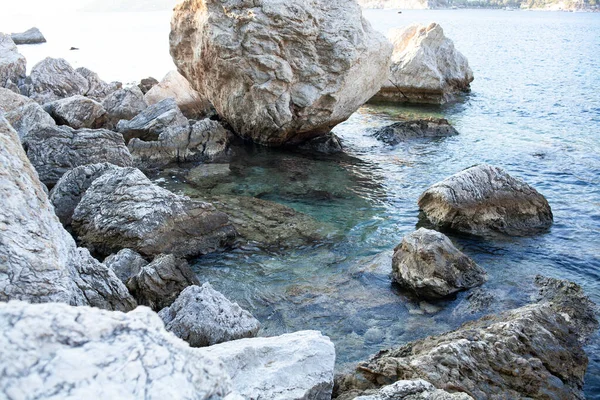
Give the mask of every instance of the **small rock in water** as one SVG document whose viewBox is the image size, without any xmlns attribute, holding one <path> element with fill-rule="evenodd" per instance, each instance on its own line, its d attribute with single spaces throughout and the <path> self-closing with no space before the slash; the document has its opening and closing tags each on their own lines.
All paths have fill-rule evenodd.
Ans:
<svg viewBox="0 0 600 400">
<path fill-rule="evenodd" d="M 11 36 L 14 42 L 19 45 L 24 44 L 38 44 L 45 43 L 46 39 L 38 28 L 34 27 L 26 31 L 21 33 L 12 33 Z"/>
<path fill-rule="evenodd" d="M 375 132 L 373 136 L 385 143 L 391 145 L 395 145 L 407 140 L 417 138 L 428 138 L 452 136 L 459 134 L 457 130 L 448 123 L 447 119 L 439 119 L 430 118 L 424 119 L 402 121 L 398 122 L 380 129 Z"/>
<path fill-rule="evenodd" d="M 385 333 L 382 329 L 374 327 L 371 327 L 365 332 L 364 337 L 365 342 L 372 343 L 379 343 L 383 341 L 385 337 Z"/>
<path fill-rule="evenodd" d="M 79 50 L 79 48 L 75 47 L 71 47 L 70 50 L 71 51 Z"/>
</svg>

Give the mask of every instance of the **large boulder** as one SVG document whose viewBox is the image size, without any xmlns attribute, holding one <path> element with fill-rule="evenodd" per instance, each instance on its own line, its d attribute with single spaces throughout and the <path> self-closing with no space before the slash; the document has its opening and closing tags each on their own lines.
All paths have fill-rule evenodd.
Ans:
<svg viewBox="0 0 600 400">
<path fill-rule="evenodd" d="M 36 172 L 24 152 L 17 134 L 4 118 L 0 117 L 0 195 L 2 202 L 0 209 L 0 301 L 7 301 L 13 299 L 24 300 L 35 303 L 44 302 L 61 302 L 74 305 L 88 305 L 110 309 L 129 310 L 135 307 L 135 302 L 113 272 L 93 258 L 87 250 L 78 248 L 73 239 L 63 228 L 55 214 Z"/>
<path fill-rule="evenodd" d="M 103 263 L 108 267 L 113 270 L 116 275 L 122 282 L 126 283 L 133 277 L 139 274 L 142 269 L 149 264 L 141 255 L 129 249 L 124 249 L 115 254 L 111 255 L 104 259 Z"/>
<path fill-rule="evenodd" d="M 194 119 L 202 118 L 210 112 L 211 106 L 209 102 L 201 96 L 179 72 L 175 71 L 171 71 L 165 76 L 161 82 L 151 87 L 145 94 L 144 98 L 150 106 L 168 98 L 173 98 L 180 109 L 186 117 Z"/>
<path fill-rule="evenodd" d="M 76 72 L 85 78 L 88 82 L 88 90 L 85 95 L 90 98 L 96 101 L 100 102 L 112 93 L 122 88 L 122 82 L 113 82 L 107 83 L 100 79 L 99 75 L 89 69 L 84 67 L 76 68 Z"/>
<path fill-rule="evenodd" d="M 24 32 L 17 33 L 13 33 L 10 35 L 15 44 L 21 45 L 24 44 L 38 44 L 45 43 L 46 39 L 39 29 L 35 27 L 33 27 Z"/>
<path fill-rule="evenodd" d="M 510 235 L 529 235 L 548 229 L 553 221 L 553 215 L 547 199 L 522 180 L 511 176 L 503 169 L 486 164 L 482 164 L 464 170 L 428 188 L 419 198 L 418 205 L 430 222 L 437 226 L 474 234 L 486 234 L 492 232 L 499 232 Z"/>
<path fill-rule="evenodd" d="M 394 46 L 392 61 L 388 79 L 379 92 L 372 100 L 377 101 L 386 101 L 420 103 L 442 104 L 452 100 L 460 93 L 470 91 L 470 84 L 474 78 L 466 57 L 456 50 L 452 41 L 445 36 L 442 27 L 435 22 L 427 26 L 418 24 L 414 24 L 402 29 L 394 29 L 387 35 Z"/>
<path fill-rule="evenodd" d="M 373 136 L 385 143 L 391 145 L 396 145 L 404 141 L 417 138 L 429 138 L 444 137 L 458 135 L 458 131 L 445 119 L 428 118 L 424 119 L 401 121 L 395 123 L 377 130 Z"/>
<path fill-rule="evenodd" d="M 120 166 L 128 166 L 132 165 L 132 159 L 121 134 L 103 129 L 96 130 L 86 129 L 75 130 L 67 126 L 45 126 L 28 134 L 24 143 L 27 150 L 27 155 L 38 172 L 41 181 L 50 187 L 57 183 L 64 173 L 78 166 L 89 164 L 105 162 Z"/>
<path fill-rule="evenodd" d="M 108 255 L 125 248 L 129 248 L 146 256 L 157 255 L 163 253 L 184 257 L 208 253 L 228 244 L 237 236 L 226 214 L 216 211 L 212 205 L 174 194 L 153 184 L 141 171 L 133 168 L 123 168 L 105 174 L 94 180 L 81 199 L 72 217 L 72 226 L 79 239 L 86 246 L 100 253 Z"/>
<path fill-rule="evenodd" d="M 148 107 L 141 90 L 137 86 L 133 86 L 114 91 L 110 94 L 102 101 L 102 105 L 107 113 L 107 119 L 106 126 L 111 129 L 115 127 L 120 120 L 129 120 L 134 118 Z"/>
<path fill-rule="evenodd" d="M 296 144 L 327 133 L 336 125 L 345 120 L 378 91 L 388 74 L 392 46 L 362 16 L 361 9 L 355 0 L 292 0 L 284 2 L 275 0 L 263 0 L 251 2 L 244 0 L 185 0 L 177 6 L 172 19 L 170 40 L 171 54 L 179 71 L 197 91 L 205 96 L 236 133 L 243 137 L 265 145 Z"/>
<path fill-rule="evenodd" d="M 5 398 L 26 399 L 44 398 L 79 399 L 87 398 L 106 399 L 223 399 L 234 400 L 240 397 L 232 397 L 232 382 L 221 363 L 213 358 L 205 356 L 165 330 L 161 321 L 155 313 L 143 306 L 129 313 L 110 312 L 84 307 L 73 307 L 57 304 L 32 305 L 22 302 L 0 303 L 0 357 L 4 371 L 0 378 L 0 392 Z"/>
<path fill-rule="evenodd" d="M 87 97 L 78 95 L 58 100 L 45 104 L 44 108 L 59 125 L 66 125 L 75 129 L 88 128 L 100 128 L 104 125 L 106 118 L 106 112 L 101 104 Z"/>
<path fill-rule="evenodd" d="M 35 65 L 32 69 L 30 75 L 21 89 L 23 93 L 28 95 L 32 99 L 41 104 L 77 95 L 85 95 L 89 89 L 89 84 L 87 79 L 74 70 L 66 60 L 62 59 L 56 59 L 48 57 Z"/>
<path fill-rule="evenodd" d="M 8 83 L 15 84 L 26 77 L 26 59 L 18 51 L 17 47 L 9 35 L 0 33 L 0 88 L 6 87 Z"/>
<path fill-rule="evenodd" d="M 200 353 L 216 358 L 222 362 L 232 379 L 234 389 L 246 399 L 284 400 L 330 400 L 333 386 L 333 372 L 335 361 L 335 349 L 333 343 L 318 331 L 302 331 L 277 337 L 244 339 L 219 344 L 200 349 Z"/>
<path fill-rule="evenodd" d="M 421 228 L 416 231 L 404 237 L 400 245 L 396 246 L 392 261 L 392 274 L 393 280 L 403 287 L 412 291 L 420 297 L 425 298 L 442 298 L 463 290 L 478 286 L 486 282 L 488 274 L 470 258 L 458 250 L 446 236 L 436 231 Z"/>
<path fill-rule="evenodd" d="M 196 285 L 185 288 L 174 303 L 160 311 L 159 315 L 164 322 L 166 329 L 187 342 L 193 347 L 203 347 L 238 339 L 255 337 L 260 329 L 260 323 L 247 311 L 241 308 L 237 303 L 233 303 L 219 292 L 213 289 L 209 283 L 205 283 L 201 287 Z"/>
</svg>

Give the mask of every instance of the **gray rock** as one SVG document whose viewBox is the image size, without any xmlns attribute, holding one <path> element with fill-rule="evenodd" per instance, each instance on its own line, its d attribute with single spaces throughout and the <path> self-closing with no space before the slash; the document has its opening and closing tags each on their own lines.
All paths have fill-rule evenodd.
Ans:
<svg viewBox="0 0 600 400">
<path fill-rule="evenodd" d="M 318 331 L 302 331 L 277 337 L 244 339 L 223 343 L 199 349 L 200 353 L 222 361 L 231 378 L 235 389 L 244 399 L 285 400 L 330 400 L 333 386 L 333 372 L 335 361 L 335 349 L 333 343 Z"/>
<path fill-rule="evenodd" d="M 187 344 L 166 331 L 157 315 L 147 308 L 141 307 L 129 313 L 110 312 L 84 307 L 72 307 L 60 304 L 33 305 L 22 302 L 0 303 L 0 355 L 5 373 L 0 378 L 0 392 L 6 398 L 33 399 L 43 398 L 78 399 L 140 399 L 155 400 L 167 398 L 208 400 L 219 399 L 235 400 L 240 397 L 232 397 L 232 382 L 221 363 L 200 353 L 197 349 L 191 349 Z"/>
<path fill-rule="evenodd" d="M 72 226 L 79 239 L 86 246 L 104 254 L 111 254 L 125 248 L 129 248 L 146 256 L 164 253 L 185 257 L 208 253 L 228 244 L 235 238 L 236 234 L 226 215 L 216 210 L 212 205 L 174 194 L 153 184 L 143 173 L 133 168 L 124 168 L 103 175 L 95 180 L 83 196 L 72 217 Z"/>
<path fill-rule="evenodd" d="M 340 138 L 336 135 L 330 132 L 329 134 L 312 139 L 299 145 L 297 149 L 323 154 L 334 154 L 343 152 L 343 147 Z"/>
<path fill-rule="evenodd" d="M 105 123 L 107 114 L 101 104 L 89 98 L 79 95 L 58 100 L 45 104 L 44 108 L 59 125 L 67 125 L 74 129 L 89 128 L 93 129 L 102 127 Z"/>
<path fill-rule="evenodd" d="M 10 112 L 15 110 L 23 106 L 29 104 L 34 102 L 27 97 L 21 95 L 11 90 L 6 88 L 0 87 L 0 114 Z"/>
<path fill-rule="evenodd" d="M 376 131 L 373 136 L 387 144 L 396 145 L 404 141 L 415 138 L 430 138 L 451 136 L 459 134 L 457 130 L 448 123 L 447 119 L 440 119 L 431 118 L 427 119 L 411 120 L 397 122 Z"/>
<path fill-rule="evenodd" d="M 470 258 L 458 250 L 446 236 L 436 231 L 422 228 L 404 237 L 400 245 L 395 248 L 392 263 L 392 272 L 393 280 L 401 286 L 414 292 L 421 298 L 442 298 L 460 291 L 481 285 L 487 281 L 487 273 Z"/>
<path fill-rule="evenodd" d="M 137 85 L 140 89 L 144 95 L 153 87 L 159 83 L 156 79 L 152 77 L 148 77 L 141 80 L 139 84 Z"/>
<path fill-rule="evenodd" d="M 139 272 L 127 281 L 127 287 L 132 295 L 134 296 L 140 305 L 145 305 L 150 307 L 157 312 L 174 303 L 182 291 L 186 288 L 193 285 L 200 285 L 198 279 L 185 260 L 178 259 L 171 254 L 167 255 L 159 255 L 149 264 L 143 267 Z"/>
<path fill-rule="evenodd" d="M 221 2 L 195 0 L 178 3 L 172 18 L 170 40 L 171 54 L 178 70 L 198 92 L 205 96 L 238 135 L 262 144 L 276 146 L 301 143 L 309 139 L 326 134 L 336 125 L 345 120 L 378 91 L 388 74 L 392 46 L 383 36 L 376 32 L 362 16 L 360 6 L 353 0 L 318 0 L 307 2 L 303 0 L 250 2 L 245 0 L 225 0 Z"/>
<path fill-rule="evenodd" d="M 37 64 L 32 68 L 30 75 L 21 91 L 40 104 L 44 104 L 53 101 L 66 98 L 77 95 L 85 95 L 89 89 L 89 84 L 87 79 L 74 70 L 66 60 L 62 59 L 56 59 L 48 57 Z"/>
<path fill-rule="evenodd" d="M 107 112 L 107 127 L 114 128 L 120 120 L 130 120 L 145 110 L 148 106 L 144 99 L 142 91 L 136 86 L 135 86 L 117 90 L 110 94 L 102 101 L 102 105 Z"/>
<path fill-rule="evenodd" d="M 115 254 L 111 255 L 106 258 L 103 263 L 114 272 L 121 281 L 125 283 L 131 278 L 139 274 L 143 267 L 147 266 L 148 262 L 137 253 L 129 249 L 124 249 Z"/>
<path fill-rule="evenodd" d="M 47 126 L 28 134 L 24 144 L 27 149 L 27 155 L 36 169 L 42 182 L 51 188 L 67 171 L 79 166 L 89 164 L 105 162 L 120 166 L 129 166 L 132 162 L 131 156 L 125 145 L 121 134 L 103 129 L 96 130 L 86 129 L 75 130 L 66 126 Z"/>
<path fill-rule="evenodd" d="M 15 44 L 19 45 L 26 44 L 38 44 L 45 43 L 46 39 L 38 28 L 34 27 L 24 32 L 18 33 L 13 33 L 10 35 Z"/>
<path fill-rule="evenodd" d="M 9 35 L 0 33 L 0 87 L 6 87 L 8 81 L 16 83 L 25 78 L 26 74 L 26 59 L 18 51 L 17 47 Z"/>
<path fill-rule="evenodd" d="M 209 282 L 200 286 L 190 286 L 183 290 L 175 302 L 168 307 L 162 309 L 159 314 L 165 325 L 166 329 L 187 342 L 193 347 L 203 347 L 238 339 L 256 337 L 260 328 L 260 323 L 247 311 L 243 309 L 236 303 L 231 302 L 219 292 L 213 289 Z"/>
<path fill-rule="evenodd" d="M 110 94 L 122 88 L 122 82 L 115 82 L 107 83 L 99 78 L 98 74 L 84 67 L 76 68 L 76 72 L 85 78 L 88 82 L 88 91 L 84 94 L 88 97 L 96 101 L 100 102 L 106 98 Z"/>
<path fill-rule="evenodd" d="M 29 134 L 40 130 L 46 127 L 51 127 L 56 125 L 54 119 L 38 104 L 34 102 L 31 102 L 20 107 L 3 115 L 17 132 L 22 142 L 26 142 Z"/>
<path fill-rule="evenodd" d="M 187 119 L 180 111 L 174 99 L 169 98 L 162 101 L 147 108 L 139 114 L 129 121 L 125 120 L 120 121 L 117 125 L 117 130 L 122 133 L 127 143 L 133 138 L 138 138 L 145 141 L 155 141 L 159 139 L 161 135 L 168 137 L 181 138 L 189 136 L 190 127 Z"/>
<path fill-rule="evenodd" d="M 165 76 L 161 82 L 151 87 L 145 94 L 144 98 L 150 106 L 168 98 L 173 98 L 181 111 L 187 118 L 196 119 L 205 118 L 212 108 L 209 102 L 198 93 L 183 76 L 176 71 L 171 71 Z"/>
<path fill-rule="evenodd" d="M 485 164 L 481 164 L 464 170 L 428 188 L 419 198 L 418 205 L 430 222 L 437 226 L 474 234 L 484 234 L 495 232 L 518 236 L 535 234 L 548 229 L 553 221 L 553 215 L 547 200 L 533 188 L 520 179 L 511 177 L 504 169 Z"/>
<path fill-rule="evenodd" d="M 355 400 L 472 400 L 474 398 L 465 393 L 452 393 L 436 388 L 430 383 L 421 379 L 415 380 L 401 380 L 380 389 L 371 394 L 363 395 L 355 398 Z"/>
<path fill-rule="evenodd" d="M 44 302 L 61 302 L 74 305 L 87 305 L 116 310 L 129 310 L 137 306 L 125 287 L 108 268 L 91 257 L 87 250 L 78 248 L 69 233 L 64 230 L 54 212 L 36 172 L 24 152 L 17 134 L 4 118 L 0 117 L 0 193 L 2 193 L 2 206 L 0 212 L 0 301 L 8 301 L 13 299 L 24 300 L 35 303 Z"/>
</svg>

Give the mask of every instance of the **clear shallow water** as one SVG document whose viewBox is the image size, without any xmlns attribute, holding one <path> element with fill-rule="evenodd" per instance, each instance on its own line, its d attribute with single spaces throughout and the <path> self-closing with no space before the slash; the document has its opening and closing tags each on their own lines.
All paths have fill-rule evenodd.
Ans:
<svg viewBox="0 0 600 400">
<path fill-rule="evenodd" d="M 320 329 L 336 342 L 339 369 L 346 368 L 385 347 L 453 329 L 470 317 L 457 311 L 465 294 L 446 302 L 423 306 L 389 283 L 392 249 L 419 223 L 416 199 L 428 186 L 464 168 L 483 161 L 503 167 L 533 185 L 549 199 L 556 221 L 549 233 L 531 238 L 476 238 L 450 234 L 455 243 L 487 270 L 491 278 L 485 286 L 497 297 L 491 312 L 523 305 L 534 291 L 530 281 L 538 273 L 574 281 L 582 285 L 595 302 L 600 303 L 600 56 L 600 14 L 516 12 L 510 13 L 492 10 L 406 11 L 402 14 L 378 10 L 365 13 L 380 31 L 414 22 L 439 22 L 469 60 L 475 75 L 471 93 L 463 102 L 444 107 L 418 107 L 366 106 L 334 130 L 344 141 L 349 156 L 326 159 L 252 148 L 231 164 L 232 173 L 205 192 L 254 196 L 286 204 L 334 227 L 338 235 L 319 246 L 274 253 L 248 249 L 201 258 L 194 264 L 201 279 L 211 281 L 215 287 L 253 313 L 263 323 L 263 336 L 304 329 Z M 43 46 L 23 49 L 31 63 L 47 55 L 66 56 L 75 64 L 91 67 L 106 79 L 133 81 L 151 74 L 159 77 L 172 68 L 168 53 L 168 13 L 141 13 L 137 14 L 104 14 L 72 19 L 89 26 L 87 35 L 78 36 L 82 52 L 66 52 L 63 45 L 74 45 L 57 20 L 45 20 L 48 39 L 54 28 L 56 40 Z M 385 146 L 369 136 L 371 129 L 391 123 L 400 117 L 427 115 L 447 117 L 462 134 L 441 140 L 408 142 L 394 147 Z M 587 349 L 590 360 L 586 386 L 587 398 L 600 398 L 600 336 Z M 192 189 L 168 178 L 165 186 L 194 195 Z M 11 30 L 25 30 L 29 24 Z"/>
</svg>

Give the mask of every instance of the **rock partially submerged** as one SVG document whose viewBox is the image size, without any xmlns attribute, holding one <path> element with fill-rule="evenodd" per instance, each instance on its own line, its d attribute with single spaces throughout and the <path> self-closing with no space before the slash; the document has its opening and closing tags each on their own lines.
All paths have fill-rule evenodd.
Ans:
<svg viewBox="0 0 600 400">
<path fill-rule="evenodd" d="M 30 75 L 21 87 L 22 92 L 40 104 L 44 104 L 53 101 L 66 98 L 77 95 L 85 95 L 89 89 L 89 85 L 88 80 L 73 69 L 69 63 L 63 59 L 56 59 L 48 57 L 37 64 L 32 68 Z"/>
<path fill-rule="evenodd" d="M 166 329 L 187 342 L 193 347 L 203 347 L 239 339 L 255 337 L 260 329 L 260 323 L 247 311 L 241 308 L 237 303 L 233 303 L 219 292 L 213 289 L 209 282 L 200 286 L 190 286 L 183 290 L 175 302 L 171 305 L 161 310 L 159 315 L 164 322 Z"/>
<path fill-rule="evenodd" d="M 430 138 L 451 136 L 459 134 L 457 130 L 445 119 L 428 118 L 415 120 L 400 121 L 380 129 L 375 132 L 373 136 L 385 143 L 391 145 L 396 145 L 404 141 L 417 138 Z"/>
<path fill-rule="evenodd" d="M 388 35 L 394 47 L 388 81 L 383 86 L 379 92 L 372 100 L 377 101 L 385 101 L 442 104 L 455 99 L 456 95 L 470 90 L 470 84 L 473 80 L 473 74 L 465 57 L 455 49 L 453 42 L 445 36 L 442 27 L 435 22 L 427 26 L 418 24 L 414 24 L 404 28 L 392 30 Z"/>
<path fill-rule="evenodd" d="M 171 71 L 165 76 L 161 82 L 151 87 L 145 94 L 144 98 L 150 106 L 168 98 L 173 98 L 181 111 L 187 118 L 196 119 L 204 118 L 211 111 L 211 106 L 209 102 L 201 96 L 179 72 L 175 71 Z"/>
<path fill-rule="evenodd" d="M 13 33 L 10 35 L 15 44 L 19 45 L 26 44 L 38 44 L 45 43 L 46 39 L 39 29 L 35 27 L 33 27 L 24 32 L 18 33 Z"/>
<path fill-rule="evenodd" d="M 327 133 L 336 125 L 345 120 L 378 91 L 388 74 L 391 45 L 363 18 L 359 5 L 353 0 L 319 0 L 308 2 L 301 0 L 282 1 L 266 0 L 258 3 L 239 0 L 220 2 L 197 0 L 186 0 L 177 6 L 172 19 L 170 40 L 171 54 L 180 73 L 213 104 L 218 114 L 224 118 L 240 136 L 265 145 L 278 146 L 285 144 L 296 144 Z"/>
<path fill-rule="evenodd" d="M 308 151 L 312 153 L 318 153 L 328 155 L 335 154 L 343 152 L 343 148 L 341 140 L 338 136 L 330 132 L 329 134 L 315 138 L 305 142 L 298 146 L 298 149 Z"/>
<path fill-rule="evenodd" d="M 553 215 L 547 200 L 533 188 L 520 179 L 511 177 L 505 170 L 486 164 L 482 164 L 464 170 L 428 188 L 419 198 L 418 205 L 430 222 L 437 226 L 474 234 L 484 234 L 495 232 L 518 236 L 535 234 L 548 229 L 553 221 Z"/>
<path fill-rule="evenodd" d="M 20 54 L 17 47 L 9 35 L 0 33 L 0 88 L 8 87 L 18 83 L 20 81 L 26 77 L 26 58 Z"/>
<path fill-rule="evenodd" d="M 396 247 L 392 262 L 392 272 L 393 280 L 401 286 L 414 292 L 417 296 L 425 298 L 442 298 L 463 290 L 478 286 L 486 282 L 488 274 L 470 258 L 458 250 L 446 236 L 436 231 L 421 228 L 416 231 L 404 237 L 401 244 Z"/>
<path fill-rule="evenodd" d="M 101 104 L 87 97 L 81 95 L 77 95 L 67 98 L 58 100 L 45 104 L 44 108 L 52 117 L 58 125 L 67 125 L 74 129 L 89 128 L 101 128 L 105 123 L 107 113 Z"/>
</svg>

